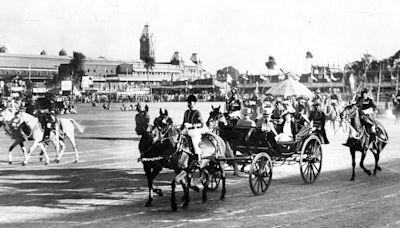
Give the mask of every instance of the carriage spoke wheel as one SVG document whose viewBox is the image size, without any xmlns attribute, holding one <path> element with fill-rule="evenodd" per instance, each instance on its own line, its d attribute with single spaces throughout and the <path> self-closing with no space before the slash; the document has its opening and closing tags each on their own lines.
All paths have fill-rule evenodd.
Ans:
<svg viewBox="0 0 400 228">
<path fill-rule="evenodd" d="M 271 157 L 266 153 L 260 153 L 256 155 L 252 161 L 249 174 L 249 180 L 250 188 L 254 195 L 260 195 L 265 193 L 270 185 L 272 176 L 272 170 L 273 166 Z"/>
<path fill-rule="evenodd" d="M 321 171 L 322 165 L 322 152 L 321 143 L 320 139 L 316 136 L 312 135 L 304 142 L 300 157 L 299 163 L 300 167 L 300 171 L 303 181 L 308 184 L 315 182 L 319 175 Z"/>
<path fill-rule="evenodd" d="M 221 180 L 221 177 L 222 173 L 220 169 L 218 167 L 218 169 L 211 173 L 210 175 L 210 179 L 209 183 L 208 188 L 209 191 L 213 191 L 217 190 Z"/>
</svg>

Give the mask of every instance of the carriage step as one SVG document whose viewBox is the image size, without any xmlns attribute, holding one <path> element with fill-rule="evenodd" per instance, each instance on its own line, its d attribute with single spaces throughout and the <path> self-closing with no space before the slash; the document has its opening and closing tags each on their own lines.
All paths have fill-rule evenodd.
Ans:
<svg viewBox="0 0 400 228">
<path fill-rule="evenodd" d="M 221 161 L 239 161 L 248 160 L 252 160 L 252 157 L 250 156 L 238 156 L 240 157 L 226 158 L 216 158 L 216 160 Z"/>
</svg>

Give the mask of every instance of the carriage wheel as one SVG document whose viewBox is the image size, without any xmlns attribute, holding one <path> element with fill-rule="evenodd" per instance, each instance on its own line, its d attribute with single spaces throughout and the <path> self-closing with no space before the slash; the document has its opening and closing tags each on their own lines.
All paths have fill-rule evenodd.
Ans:
<svg viewBox="0 0 400 228">
<path fill-rule="evenodd" d="M 256 195 L 260 195 L 265 193 L 270 185 L 272 176 L 272 171 L 273 165 L 271 157 L 266 153 L 260 153 L 256 155 L 252 161 L 249 174 L 249 182 L 251 191 Z"/>
<path fill-rule="evenodd" d="M 322 165 L 322 155 L 321 140 L 315 135 L 313 135 L 308 138 L 304 142 L 300 157 L 299 166 L 300 164 L 300 171 L 303 181 L 308 184 L 315 182 L 319 175 L 321 171 Z"/>
<path fill-rule="evenodd" d="M 209 183 L 208 188 L 209 191 L 213 191 L 217 190 L 221 180 L 221 176 L 222 174 L 220 169 L 216 169 L 218 170 L 214 170 L 216 171 L 210 174 L 210 179 Z"/>
</svg>

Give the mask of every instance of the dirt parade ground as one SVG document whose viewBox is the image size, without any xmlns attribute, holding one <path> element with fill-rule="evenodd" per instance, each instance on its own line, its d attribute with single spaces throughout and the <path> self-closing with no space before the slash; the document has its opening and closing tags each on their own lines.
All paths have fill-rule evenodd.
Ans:
<svg viewBox="0 0 400 228">
<path fill-rule="evenodd" d="M 394 120 L 383 118 L 379 119 L 388 131 L 390 142 L 382 153 L 380 163 L 383 170 L 375 176 L 368 176 L 359 168 L 360 153 L 357 152 L 356 180 L 351 183 L 351 158 L 348 148 L 342 145 L 348 135 L 341 130 L 335 133 L 332 128 L 326 128 L 331 144 L 323 146 L 323 158 L 321 174 L 314 184 L 304 184 L 300 174 L 298 164 L 292 165 L 275 166 L 273 170 L 272 184 L 264 195 L 256 196 L 250 191 L 247 172 L 234 177 L 231 167 L 227 167 L 227 193 L 224 201 L 219 200 L 220 190 L 209 193 L 208 202 L 202 204 L 201 193 L 190 191 L 191 202 L 188 209 L 172 212 L 170 205 L 170 183 L 173 176 L 172 171 L 164 169 L 154 183 L 163 190 L 165 196 L 155 197 L 152 207 L 145 207 L 148 193 L 146 180 L 141 163 L 137 162 L 139 155 L 138 146 L 139 138 L 134 131 L 134 111 L 119 111 L 120 104 L 113 104 L 112 110 L 102 110 L 101 105 L 94 107 L 88 104 L 80 104 L 79 114 L 61 116 L 73 118 L 85 127 L 85 133 L 76 135 L 81 160 L 77 164 L 73 164 L 74 156 L 71 144 L 67 142 L 67 150 L 59 165 L 53 162 L 46 166 L 39 159 L 39 150 L 35 151 L 28 164 L 22 167 L 23 155 L 18 147 L 13 150 L 14 164 L 8 165 L 8 148 L 12 141 L 1 129 L 0 138 L 0 227 L 211 227 L 400 227 L 400 128 L 394 124 Z M 151 121 L 157 116 L 160 107 L 167 108 L 175 123 L 181 123 L 186 104 L 182 103 L 149 103 Z M 199 107 L 204 117 L 208 117 L 212 105 L 218 106 L 218 103 L 198 103 Z M 369 152 L 366 158 L 366 168 L 373 169 L 373 155 Z M 52 162 L 55 158 L 55 149 L 51 146 L 48 151 Z M 183 193 L 179 185 L 178 190 L 178 200 Z"/>
</svg>

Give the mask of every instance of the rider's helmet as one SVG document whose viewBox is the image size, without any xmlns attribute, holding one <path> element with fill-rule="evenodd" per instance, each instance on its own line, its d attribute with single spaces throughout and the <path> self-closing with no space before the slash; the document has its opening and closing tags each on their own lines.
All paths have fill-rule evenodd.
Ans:
<svg viewBox="0 0 400 228">
<path fill-rule="evenodd" d="M 197 102 L 197 97 L 193 94 L 189 95 L 187 98 L 187 102 L 192 102 L 190 101 Z"/>
</svg>

